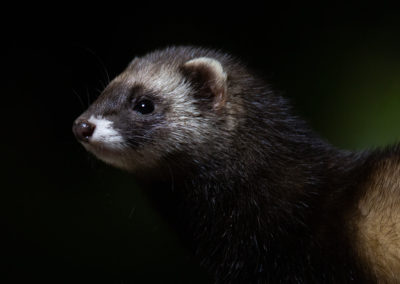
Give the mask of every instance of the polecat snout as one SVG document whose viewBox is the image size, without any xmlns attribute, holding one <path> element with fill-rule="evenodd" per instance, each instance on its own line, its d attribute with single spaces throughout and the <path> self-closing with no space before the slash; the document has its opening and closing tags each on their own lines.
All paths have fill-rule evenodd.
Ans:
<svg viewBox="0 0 400 284">
<path fill-rule="evenodd" d="M 293 115 L 286 100 L 272 91 L 264 82 L 233 57 L 213 50 L 191 47 L 170 47 L 133 60 L 125 70 L 109 84 L 97 100 L 74 122 L 73 131 L 84 147 L 106 163 L 133 172 L 146 187 L 166 191 L 174 187 L 174 195 L 182 201 L 179 210 L 186 219 L 178 229 L 186 234 L 202 263 L 218 283 L 341 283 L 400 282 L 400 153 L 398 146 L 381 151 L 357 153 L 338 150 L 322 140 L 309 129 L 304 121 Z"/>
</svg>

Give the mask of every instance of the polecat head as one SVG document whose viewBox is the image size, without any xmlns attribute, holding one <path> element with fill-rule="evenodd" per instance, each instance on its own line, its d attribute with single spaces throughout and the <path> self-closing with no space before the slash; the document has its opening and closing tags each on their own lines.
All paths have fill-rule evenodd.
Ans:
<svg viewBox="0 0 400 284">
<path fill-rule="evenodd" d="M 221 141 L 236 125 L 232 114 L 238 112 L 238 104 L 233 104 L 230 92 L 229 69 L 234 63 L 229 56 L 209 50 L 189 47 L 175 47 L 151 53 L 141 58 L 135 58 L 124 71 L 110 83 L 96 101 L 74 122 L 73 132 L 86 149 L 105 162 L 124 169 L 133 170 L 151 167 L 156 165 L 165 158 L 184 153 L 190 159 L 197 161 L 203 157 L 205 148 L 210 155 L 217 147 L 223 147 Z M 223 129 L 223 134 L 216 129 Z"/>
</svg>

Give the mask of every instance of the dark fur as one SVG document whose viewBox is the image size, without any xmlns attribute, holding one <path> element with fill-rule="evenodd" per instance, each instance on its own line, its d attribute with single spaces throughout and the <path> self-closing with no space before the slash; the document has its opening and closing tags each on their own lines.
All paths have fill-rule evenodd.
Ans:
<svg viewBox="0 0 400 284">
<path fill-rule="evenodd" d="M 173 219 L 176 226 L 190 242 L 199 258 L 217 283 L 367 283 L 376 281 L 363 260 L 356 251 L 354 229 L 349 221 L 357 214 L 356 204 L 365 189 L 361 186 L 369 175 L 380 154 L 355 153 L 338 150 L 322 140 L 310 130 L 304 122 L 293 114 L 286 100 L 273 92 L 268 86 L 235 60 L 225 54 L 203 49 L 185 47 L 168 49 L 150 54 L 144 59 L 163 64 L 171 60 L 192 84 L 192 96 L 187 100 L 193 100 L 203 116 L 213 122 L 209 130 L 210 138 L 207 146 L 179 144 L 176 151 L 168 153 L 159 167 L 136 172 L 137 177 L 159 202 L 165 214 Z M 113 116 L 115 126 L 130 141 L 133 147 L 144 147 L 148 140 L 139 138 L 144 135 L 155 143 L 164 136 L 162 132 L 154 136 L 147 135 L 152 126 L 162 124 L 165 113 L 174 111 L 173 106 L 166 101 L 157 101 L 157 95 L 143 85 L 133 89 L 111 84 L 97 102 L 90 107 L 89 112 Z M 187 61 L 202 56 L 212 57 L 220 62 L 228 74 L 228 86 L 225 101 L 240 105 L 237 109 L 212 109 L 213 89 L 208 87 L 210 80 L 207 70 L 200 70 L 198 74 L 181 66 Z M 133 94 L 128 103 L 140 94 L 152 97 L 163 110 L 145 119 L 137 119 L 133 122 L 123 114 L 128 111 L 117 102 Z M 237 122 L 236 127 L 227 133 L 226 129 L 228 112 Z M 398 155 L 399 150 L 388 150 L 389 155 Z M 145 60 L 133 64 L 147 64 Z M 174 214 L 175 207 L 179 207 L 178 213 Z M 164 131 L 169 131 L 166 124 Z"/>
</svg>

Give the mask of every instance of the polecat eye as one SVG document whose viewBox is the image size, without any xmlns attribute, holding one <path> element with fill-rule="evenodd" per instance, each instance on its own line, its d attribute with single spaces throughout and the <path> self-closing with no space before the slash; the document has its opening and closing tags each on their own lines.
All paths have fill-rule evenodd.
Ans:
<svg viewBox="0 0 400 284">
<path fill-rule="evenodd" d="M 140 112 L 142 114 L 148 114 L 154 111 L 154 105 L 152 101 L 148 100 L 143 100 L 141 101 L 140 101 L 135 105 L 134 110 Z"/>
</svg>

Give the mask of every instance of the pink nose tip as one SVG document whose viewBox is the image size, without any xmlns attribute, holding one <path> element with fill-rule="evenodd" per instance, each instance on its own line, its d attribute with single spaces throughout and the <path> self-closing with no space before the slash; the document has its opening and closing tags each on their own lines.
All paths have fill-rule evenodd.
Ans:
<svg viewBox="0 0 400 284">
<path fill-rule="evenodd" d="M 85 120 L 81 120 L 74 123 L 73 128 L 73 132 L 76 138 L 80 141 L 84 142 L 88 142 L 90 137 L 91 137 L 95 129 L 95 125 Z"/>
</svg>

